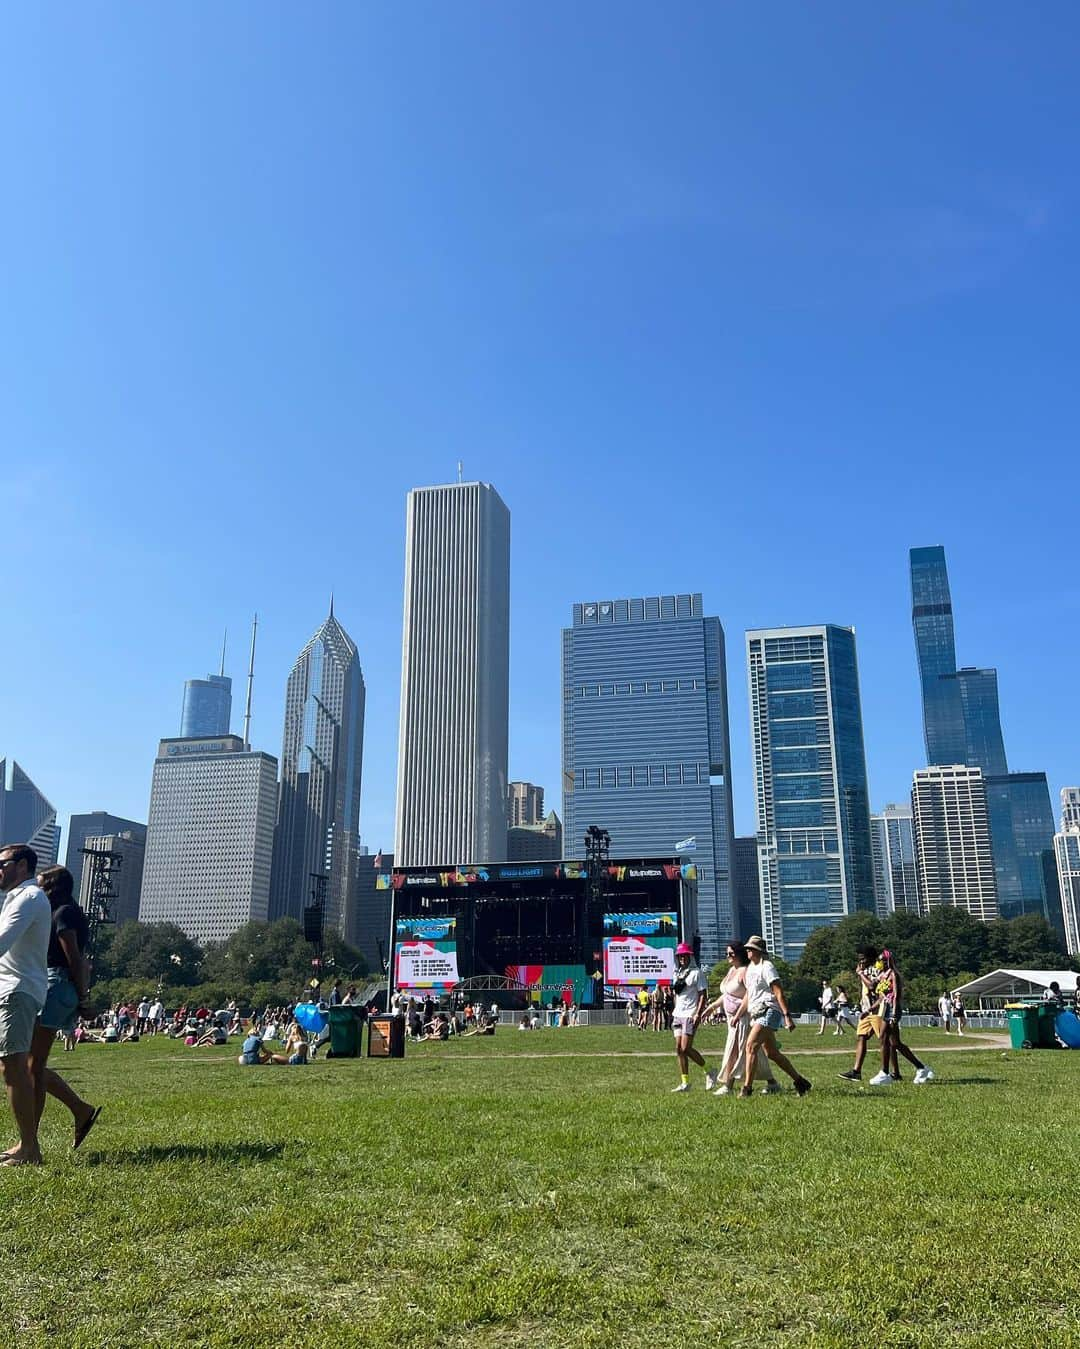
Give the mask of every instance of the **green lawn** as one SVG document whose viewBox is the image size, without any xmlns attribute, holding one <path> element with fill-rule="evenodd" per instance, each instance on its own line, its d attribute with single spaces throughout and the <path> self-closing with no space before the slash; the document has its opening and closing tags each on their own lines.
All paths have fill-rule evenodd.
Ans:
<svg viewBox="0 0 1080 1349">
<path fill-rule="evenodd" d="M 874 1093 L 836 1080 L 850 1060 L 820 1051 L 854 1045 L 802 1028 L 785 1040 L 815 1084 L 810 1097 L 718 1098 L 668 1092 L 677 1079 L 668 1037 L 616 1028 L 517 1033 L 411 1048 L 405 1062 L 345 1060 L 297 1068 L 240 1069 L 229 1051 L 194 1050 L 163 1040 L 54 1053 L 54 1065 L 105 1112 L 80 1153 L 71 1154 L 68 1116 L 50 1103 L 42 1131 L 47 1167 L 2 1172 L 6 1275 L 0 1300 L 0 1345 L 123 1346 L 175 1345 L 560 1347 L 715 1344 L 1006 1346 L 1080 1343 L 1075 1253 L 1080 1247 L 1080 1177 L 1075 1120 L 1080 1053 L 1006 1052 L 972 1034 L 963 1053 L 932 1053 L 937 1082 Z M 916 1047 L 956 1043 L 930 1030 L 911 1034 Z M 701 1045 L 709 1054 L 723 1034 L 705 1031 Z"/>
</svg>

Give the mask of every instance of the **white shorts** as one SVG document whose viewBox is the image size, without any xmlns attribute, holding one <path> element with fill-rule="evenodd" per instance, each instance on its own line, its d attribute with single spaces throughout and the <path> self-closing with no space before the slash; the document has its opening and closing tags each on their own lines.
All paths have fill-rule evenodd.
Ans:
<svg viewBox="0 0 1080 1349">
<path fill-rule="evenodd" d="M 691 1037 L 694 1035 L 696 1028 L 696 1020 L 693 1016 L 683 1018 L 673 1018 L 672 1025 L 674 1035 L 677 1039 L 682 1036 Z"/>
</svg>

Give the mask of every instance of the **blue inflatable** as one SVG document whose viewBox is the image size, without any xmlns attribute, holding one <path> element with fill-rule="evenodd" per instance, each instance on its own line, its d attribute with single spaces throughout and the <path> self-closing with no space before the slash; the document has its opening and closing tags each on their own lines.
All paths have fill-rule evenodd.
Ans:
<svg viewBox="0 0 1080 1349">
<path fill-rule="evenodd" d="M 327 1018 L 325 1013 L 318 1005 L 309 1003 L 296 1004 L 294 1011 L 295 1019 L 302 1029 L 310 1033 L 317 1033 L 322 1031 L 327 1023 Z"/>
<path fill-rule="evenodd" d="M 1071 1011 L 1063 1011 L 1056 1016 L 1055 1023 L 1055 1030 L 1058 1037 L 1069 1049 L 1080 1049 L 1080 1019 Z"/>
</svg>

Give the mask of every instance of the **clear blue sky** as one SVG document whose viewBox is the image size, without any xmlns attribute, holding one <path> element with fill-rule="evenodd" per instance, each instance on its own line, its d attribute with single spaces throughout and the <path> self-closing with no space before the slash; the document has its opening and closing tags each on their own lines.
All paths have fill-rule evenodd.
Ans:
<svg viewBox="0 0 1080 1349">
<path fill-rule="evenodd" d="M 183 679 L 213 670 L 225 624 L 239 703 L 249 614 L 262 617 L 252 739 L 277 754 L 286 674 L 335 593 L 337 613 L 359 645 L 368 691 L 362 836 L 374 848 L 392 845 L 405 491 L 465 474 L 497 485 L 513 520 L 511 774 L 540 782 L 559 806 L 559 634 L 574 600 L 699 589 L 728 632 L 737 828 L 754 828 L 742 632 L 751 625 L 830 621 L 857 626 L 873 804 L 904 798 L 923 753 L 906 568 L 909 545 L 946 544 L 962 663 L 998 665 L 1010 767 L 1048 770 L 1053 791 L 1080 780 L 1076 703 L 1080 640 L 1077 552 L 1078 11 L 1074 3 L 832 4 L 451 3 L 159 3 L 13 7 L 0 50 L 0 140 L 6 192 L 0 223 L 0 433 L 5 531 L 0 753 L 18 758 L 62 813 L 102 808 L 144 819 L 157 738 L 178 731 Z"/>
</svg>

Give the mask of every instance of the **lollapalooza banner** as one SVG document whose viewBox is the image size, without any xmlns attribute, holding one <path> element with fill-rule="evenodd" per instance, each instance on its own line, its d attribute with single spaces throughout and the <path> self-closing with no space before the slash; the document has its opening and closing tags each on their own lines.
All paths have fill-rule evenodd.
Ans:
<svg viewBox="0 0 1080 1349">
<path fill-rule="evenodd" d="M 674 955 L 678 937 L 678 915 L 674 912 L 654 913 L 613 913 L 603 915 L 604 982 L 607 987 L 617 989 L 630 985 L 639 986 L 671 983 L 674 975 Z"/>
<path fill-rule="evenodd" d="M 396 938 L 394 958 L 394 984 L 400 988 L 428 989 L 440 993 L 451 990 L 459 982 L 456 939 L 456 917 L 441 918 L 408 918 L 395 920 Z"/>
<path fill-rule="evenodd" d="M 568 1003 L 574 1001 L 580 1005 L 590 1003 L 592 999 L 592 980 L 588 977 L 585 965 L 578 964 L 566 965 L 521 964 L 506 966 L 504 971 L 506 976 L 522 984 L 531 992 L 532 1000 L 547 1005 L 556 997 Z"/>
</svg>

